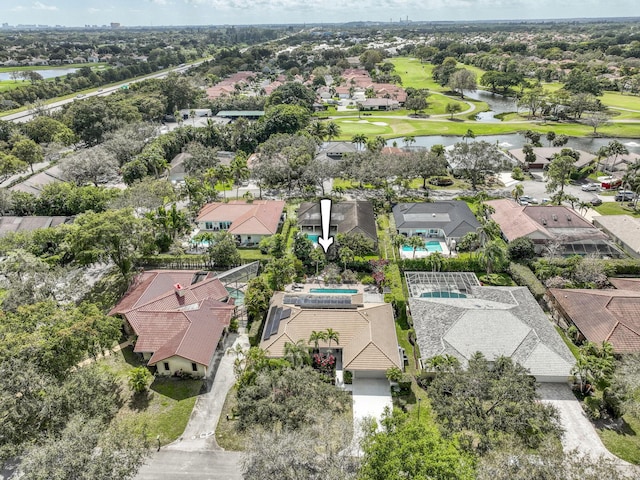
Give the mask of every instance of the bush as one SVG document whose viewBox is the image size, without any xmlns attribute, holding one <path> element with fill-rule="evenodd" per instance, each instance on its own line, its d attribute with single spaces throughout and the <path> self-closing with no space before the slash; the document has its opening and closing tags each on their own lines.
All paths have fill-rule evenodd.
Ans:
<svg viewBox="0 0 640 480">
<path fill-rule="evenodd" d="M 454 181 L 450 177 L 446 177 L 440 176 L 438 177 L 433 177 L 428 180 L 429 183 L 433 185 L 440 186 L 449 186 L 453 185 Z"/>
<path fill-rule="evenodd" d="M 250 327 L 248 334 L 249 339 L 251 347 L 256 347 L 259 345 L 261 337 L 263 320 L 261 319 L 253 322 Z"/>
<path fill-rule="evenodd" d="M 525 177 L 522 168 L 518 166 L 517 166 L 513 168 L 511 176 L 514 180 L 522 181 Z"/>
<path fill-rule="evenodd" d="M 351 371 L 345 370 L 343 374 L 343 379 L 345 384 L 352 384 L 353 375 Z"/>
<path fill-rule="evenodd" d="M 239 322 L 238 324 L 238 319 L 234 317 L 230 320 L 229 331 L 232 333 L 236 333 L 238 332 Z"/>
<path fill-rule="evenodd" d="M 516 261 L 523 261 L 527 262 L 535 257 L 535 246 L 532 240 L 528 237 L 521 237 L 516 239 L 509 243 L 507 247 L 507 251 L 511 260 Z"/>
<path fill-rule="evenodd" d="M 509 272 L 514 281 L 519 285 L 528 287 L 533 296 L 538 300 L 542 299 L 546 291 L 544 286 L 527 266 L 511 262 L 509 266 Z"/>
</svg>

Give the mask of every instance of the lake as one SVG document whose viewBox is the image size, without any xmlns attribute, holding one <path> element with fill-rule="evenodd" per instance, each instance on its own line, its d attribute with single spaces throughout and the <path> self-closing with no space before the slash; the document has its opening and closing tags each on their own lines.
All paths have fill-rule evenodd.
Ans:
<svg viewBox="0 0 640 480">
<path fill-rule="evenodd" d="M 503 149 L 508 150 L 516 148 L 521 148 L 526 142 L 525 136 L 518 134 L 504 134 L 502 135 L 478 135 L 475 140 L 483 140 L 493 144 L 496 144 Z M 570 137 L 566 146 L 595 154 L 600 147 L 608 144 L 613 138 Z M 434 145 L 440 145 L 449 146 L 465 140 L 460 136 L 447 136 L 435 135 L 433 136 L 415 136 L 415 142 L 411 146 L 431 148 Z M 620 142 L 625 145 L 630 152 L 640 154 L 640 139 L 628 138 L 615 138 Z M 386 144 L 392 147 L 394 140 L 398 146 L 403 146 L 402 138 L 388 140 Z M 541 138 L 542 145 L 546 147 L 548 144 L 543 134 Z M 466 141 L 473 141 L 469 139 Z"/>
<path fill-rule="evenodd" d="M 58 69 L 46 69 L 30 70 L 38 72 L 44 79 L 54 78 L 55 77 L 64 76 L 71 73 L 74 73 L 79 70 L 76 68 L 62 68 Z M 12 72 L 0 72 L 0 81 L 12 80 L 11 75 Z"/>
<path fill-rule="evenodd" d="M 502 121 L 494 116 L 502 113 L 517 112 L 516 100 L 515 97 L 508 97 L 503 95 L 497 94 L 482 90 L 478 90 L 474 91 L 464 91 L 465 98 L 469 98 L 487 103 L 491 111 L 483 112 L 478 113 L 476 117 L 478 121 L 489 122 L 498 122 Z"/>
</svg>

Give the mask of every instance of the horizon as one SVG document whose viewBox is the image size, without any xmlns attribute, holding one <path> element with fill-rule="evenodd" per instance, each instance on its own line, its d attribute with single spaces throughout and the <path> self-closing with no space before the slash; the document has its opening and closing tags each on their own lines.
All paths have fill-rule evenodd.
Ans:
<svg viewBox="0 0 640 480">
<path fill-rule="evenodd" d="M 87 26 L 108 26 L 112 23 L 119 23 L 122 28 L 228 26 L 342 25 L 356 23 L 395 24 L 501 22 L 544 22 L 616 20 L 639 18 L 628 13 L 634 11 L 635 3 L 631 0 L 612 0 L 605 4 L 595 0 L 569 0 L 560 6 L 552 0 L 541 0 L 534 2 L 527 0 L 428 0 L 422 3 L 415 0 L 364 0 L 356 7 L 343 0 L 335 2 L 328 6 L 307 4 L 305 0 L 182 0 L 112 0 L 108 6 L 97 0 L 16 0 L 11 8 L 5 10 L 1 23 L 13 27 L 35 25 L 64 28 L 83 28 Z M 546 12 L 553 12 L 553 16 L 546 16 Z"/>
</svg>

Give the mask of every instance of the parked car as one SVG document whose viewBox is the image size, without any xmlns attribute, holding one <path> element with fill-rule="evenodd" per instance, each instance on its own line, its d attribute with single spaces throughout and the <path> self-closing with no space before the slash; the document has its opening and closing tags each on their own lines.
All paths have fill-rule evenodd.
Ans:
<svg viewBox="0 0 640 480">
<path fill-rule="evenodd" d="M 598 191 L 600 188 L 601 187 L 597 184 L 593 183 L 589 183 L 589 184 L 582 185 L 581 190 L 584 191 Z"/>
<path fill-rule="evenodd" d="M 598 206 L 602 204 L 603 203 L 602 199 L 598 198 L 599 197 L 594 197 L 594 198 L 590 200 L 591 205 L 594 206 Z"/>
<path fill-rule="evenodd" d="M 634 192 L 630 191 L 626 191 L 622 190 L 623 191 L 618 191 L 615 196 L 615 201 L 631 201 L 635 199 L 635 195 Z"/>
<path fill-rule="evenodd" d="M 528 195 L 524 195 L 520 197 L 520 203 L 523 204 L 522 202 L 524 202 L 527 204 L 534 204 L 534 205 L 539 203 L 539 201 L 535 198 Z"/>
</svg>

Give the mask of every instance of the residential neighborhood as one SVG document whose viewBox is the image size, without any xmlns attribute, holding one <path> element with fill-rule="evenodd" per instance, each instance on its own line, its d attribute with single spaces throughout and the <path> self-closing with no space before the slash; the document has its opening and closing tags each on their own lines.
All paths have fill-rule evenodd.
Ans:
<svg viewBox="0 0 640 480">
<path fill-rule="evenodd" d="M 319 18 L 293 22 L 297 7 L 269 24 L 279 4 L 263 9 L 261 21 L 252 25 L 253 8 L 160 2 L 140 7 L 150 21 L 172 19 L 166 26 L 130 26 L 125 17 L 91 21 L 83 8 L 37 3 L 8 10 L 0 41 L 0 479 L 269 479 L 399 480 L 405 478 L 479 480 L 640 478 L 640 105 L 640 41 L 633 18 L 547 19 L 548 12 L 517 20 L 490 20 L 467 7 L 474 21 L 425 20 L 404 17 L 370 22 L 340 10 L 343 23 L 320 23 L 336 6 L 303 6 Z M 82 26 L 45 26 L 42 11 L 56 19 L 87 17 Z M 138 17 L 138 12 L 116 3 L 108 15 Z"/>
</svg>

